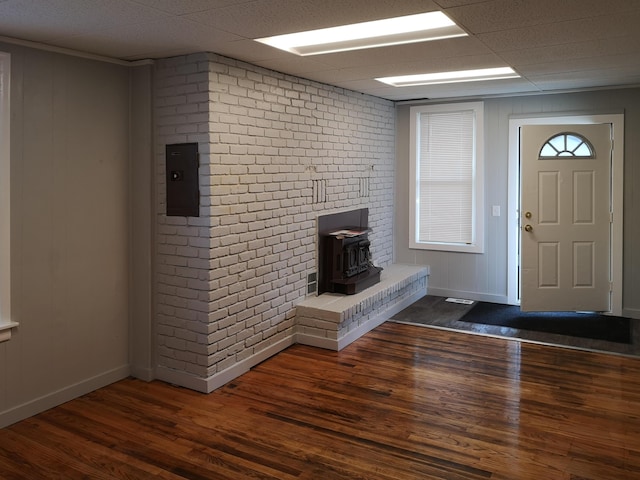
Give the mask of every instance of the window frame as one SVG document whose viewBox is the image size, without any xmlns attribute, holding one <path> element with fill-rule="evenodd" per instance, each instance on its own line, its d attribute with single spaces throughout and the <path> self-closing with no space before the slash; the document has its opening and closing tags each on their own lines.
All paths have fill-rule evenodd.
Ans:
<svg viewBox="0 0 640 480">
<path fill-rule="evenodd" d="M 19 324 L 11 321 L 11 311 L 10 296 L 11 292 L 10 279 L 10 155 L 10 54 L 0 51 L 0 342 L 11 338 L 11 329 Z"/>
<path fill-rule="evenodd" d="M 431 104 L 410 107 L 410 225 L 409 248 L 414 249 L 469 253 L 484 253 L 484 102 L 466 102 L 465 103 Z M 426 242 L 418 240 L 419 216 L 419 149 L 420 115 L 424 113 L 453 113 L 463 111 L 474 111 L 474 139 L 472 221 L 472 242 L 467 244 L 446 242 Z"/>
</svg>

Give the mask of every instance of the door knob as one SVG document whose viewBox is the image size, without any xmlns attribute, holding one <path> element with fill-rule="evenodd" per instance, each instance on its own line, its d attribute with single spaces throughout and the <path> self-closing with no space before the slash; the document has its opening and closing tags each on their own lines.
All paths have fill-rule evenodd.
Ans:
<svg viewBox="0 0 640 480">
<path fill-rule="evenodd" d="M 529 224 L 528 224 L 524 226 L 524 230 L 527 232 L 531 232 L 533 229 L 533 227 Z"/>
</svg>

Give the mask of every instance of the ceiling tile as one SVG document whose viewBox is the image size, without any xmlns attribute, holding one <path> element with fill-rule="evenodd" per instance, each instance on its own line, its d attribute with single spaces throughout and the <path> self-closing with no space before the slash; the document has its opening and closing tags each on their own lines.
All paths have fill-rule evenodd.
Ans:
<svg viewBox="0 0 640 480">
<path fill-rule="evenodd" d="M 384 85 L 378 86 L 366 81 L 350 82 L 344 85 L 345 88 L 363 92 L 372 95 L 397 101 L 424 99 L 446 99 L 460 97 L 476 97 L 530 92 L 539 90 L 535 86 L 525 79 L 510 79 L 502 80 L 454 84 L 407 87 L 398 88 Z"/>
<path fill-rule="evenodd" d="M 175 15 L 185 15 L 208 10 L 213 10 L 232 5 L 246 4 L 252 0 L 163 0 L 130 0 L 136 3 L 157 9 L 158 10 Z"/>
<path fill-rule="evenodd" d="M 401 2 L 385 0 L 323 0 L 255 0 L 245 3 L 189 15 L 188 18 L 207 25 L 234 32 L 247 38 L 257 38 L 366 21 L 437 10 L 437 5 L 430 0 L 405 0 Z"/>
<path fill-rule="evenodd" d="M 339 68 L 351 68 L 378 65 L 382 66 L 392 64 L 413 62 L 420 63 L 429 70 L 431 62 L 448 58 L 468 58 L 476 55 L 484 57 L 488 54 L 494 55 L 488 48 L 477 39 L 469 37 L 458 38 L 393 46 L 368 50 L 360 50 L 323 55 L 317 57 L 322 57 L 322 61 L 328 65 Z"/>
<path fill-rule="evenodd" d="M 386 64 L 363 67 L 344 68 L 332 70 L 319 71 L 313 76 L 316 78 L 326 82 L 337 82 L 376 78 L 380 77 L 454 71 L 490 67 L 503 66 L 504 63 L 498 57 L 493 54 L 488 54 L 484 56 L 452 57 L 448 57 L 442 58 L 428 62 L 415 62 Z"/>
<path fill-rule="evenodd" d="M 258 65 L 265 68 L 391 99 L 461 97 L 545 91 L 635 84 L 640 72 L 640 0 L 275 0 L 0 0 L 0 36 L 11 43 L 13 37 L 126 60 L 163 57 L 205 51 L 216 53 Z M 436 10 L 443 9 L 469 33 L 470 37 L 308 57 L 300 57 L 254 42 L 252 38 Z M 506 63 L 526 77 L 505 81 L 404 88 L 388 87 L 375 81 L 374 77 L 498 66 Z"/>
<path fill-rule="evenodd" d="M 10 36 L 45 42 L 49 39 L 67 35 L 90 34 L 96 31 L 102 31 L 113 26 L 138 24 L 168 17 L 166 13 L 138 4 L 128 1 L 112 0 L 9 0 L 0 4 L 0 31 L 2 35 Z"/>
<path fill-rule="evenodd" d="M 195 23 L 183 18 L 173 17 L 168 19 L 159 20 L 139 25 L 123 25 L 96 32 L 89 35 L 78 35 L 53 39 L 51 43 L 61 47 L 74 48 L 99 54 L 130 60 L 162 57 L 190 53 L 197 51 L 213 51 L 218 44 L 230 42 L 240 38 L 226 32 L 214 31 L 200 24 Z"/>
<path fill-rule="evenodd" d="M 528 79 L 542 91 L 587 89 L 611 87 L 636 86 L 640 85 L 640 74 L 636 70 L 624 72 L 618 71 L 605 72 L 597 71 L 597 77 L 590 76 L 588 71 L 559 73 L 558 71 L 548 75 L 533 75 Z"/>
<path fill-rule="evenodd" d="M 458 7 L 468 5 L 472 5 L 478 3 L 484 3 L 488 0 L 434 0 L 442 9 L 446 9 L 454 7 Z"/>
<path fill-rule="evenodd" d="M 537 75 L 551 75 L 555 73 L 560 75 L 573 72 L 581 72 L 587 77 L 591 77 L 595 69 L 601 77 L 608 76 L 612 78 L 620 73 L 637 72 L 636 65 L 640 64 L 640 53 L 634 53 L 635 54 L 607 56 L 600 59 L 597 69 L 594 68 L 592 59 L 588 58 L 582 58 L 570 60 L 541 63 L 540 64 L 521 66 L 517 71 L 526 77 L 531 78 Z"/>
<path fill-rule="evenodd" d="M 621 37 L 598 39 L 594 39 L 582 42 L 569 43 L 530 48 L 501 52 L 499 56 L 512 66 L 534 65 L 552 61 L 565 62 L 574 59 L 588 59 L 592 62 L 600 62 L 606 57 L 640 52 L 640 39 L 635 36 L 626 35 Z"/>
<path fill-rule="evenodd" d="M 627 14 L 619 14 L 608 16 L 605 22 L 603 18 L 588 18 L 564 22 L 541 25 L 536 28 L 521 28 L 476 35 L 487 47 L 497 52 L 529 49 L 533 47 L 545 47 L 555 45 L 568 44 L 591 41 L 598 39 L 616 38 L 628 36 L 638 36 L 638 26 L 640 22 L 640 11 Z"/>
<path fill-rule="evenodd" d="M 555 24 L 572 20 L 590 18 L 595 18 L 608 15 L 640 11 L 640 2 L 632 0 L 537 0 L 533 1 L 513 0 L 492 0 L 485 2 L 447 9 L 446 13 L 453 19 L 461 24 L 472 33 L 481 33 L 496 32 L 540 25 Z"/>
</svg>

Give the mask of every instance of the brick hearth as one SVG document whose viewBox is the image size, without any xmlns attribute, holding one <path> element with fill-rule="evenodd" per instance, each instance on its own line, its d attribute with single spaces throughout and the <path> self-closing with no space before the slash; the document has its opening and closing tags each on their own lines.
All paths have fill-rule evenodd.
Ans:
<svg viewBox="0 0 640 480">
<path fill-rule="evenodd" d="M 298 305 L 296 311 L 296 342 L 334 350 L 340 350 L 425 295 L 427 291 L 428 268 L 420 266 L 396 265 L 386 266 L 379 283 L 355 295 L 347 295 L 332 293 L 324 293 L 319 296 L 308 298 Z"/>
</svg>

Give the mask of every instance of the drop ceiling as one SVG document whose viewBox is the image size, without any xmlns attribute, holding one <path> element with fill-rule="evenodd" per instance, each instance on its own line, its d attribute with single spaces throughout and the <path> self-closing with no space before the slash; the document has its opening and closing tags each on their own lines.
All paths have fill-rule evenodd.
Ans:
<svg viewBox="0 0 640 480">
<path fill-rule="evenodd" d="M 0 0 L 0 40 L 29 42 L 127 61 L 154 59 L 204 51 L 213 52 L 281 72 L 396 101 L 427 98 L 434 99 L 564 91 L 640 85 L 640 1 L 636 0 Z M 306 57 L 301 57 L 255 42 L 255 38 L 431 11 L 442 10 L 468 33 L 468 37 Z M 377 82 L 374 78 L 379 77 L 505 66 L 512 66 L 522 77 L 517 79 L 397 88 Z"/>
</svg>

